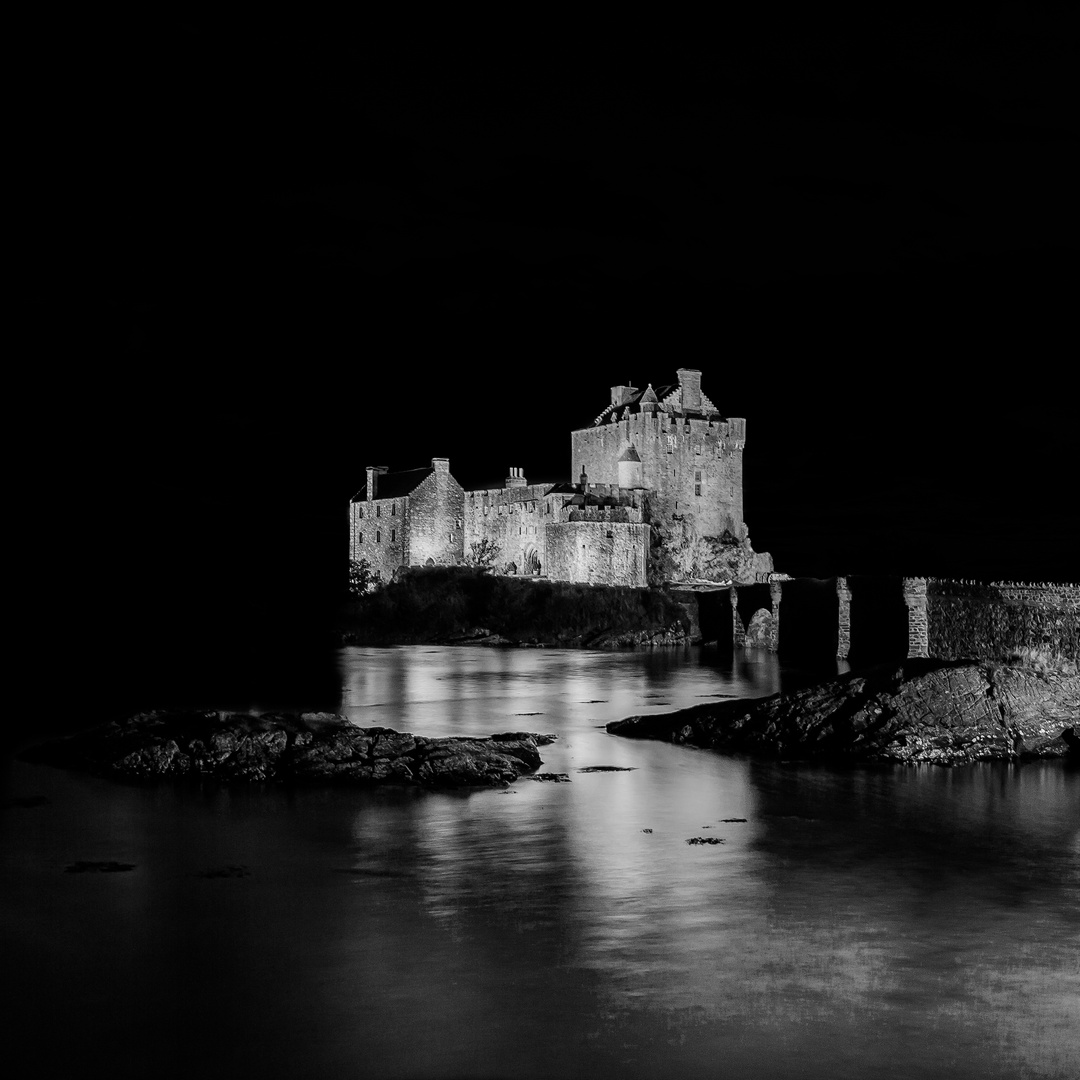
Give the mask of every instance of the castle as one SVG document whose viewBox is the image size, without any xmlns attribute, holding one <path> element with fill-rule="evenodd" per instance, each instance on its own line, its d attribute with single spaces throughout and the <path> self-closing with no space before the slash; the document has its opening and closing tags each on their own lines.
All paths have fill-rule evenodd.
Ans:
<svg viewBox="0 0 1080 1080">
<path fill-rule="evenodd" d="M 520 469 L 512 468 L 502 488 L 465 491 L 450 472 L 448 458 L 432 458 L 431 467 L 393 472 L 382 466 L 368 466 L 366 482 L 350 501 L 350 558 L 363 559 L 387 581 L 399 567 L 466 563 L 482 544 L 497 553 L 494 565 L 509 572 L 570 582 L 641 587 L 662 580 L 703 579 L 741 584 L 767 579 L 773 568 L 770 555 L 753 553 L 743 517 L 744 418 L 724 418 L 702 390 L 700 370 L 679 368 L 677 384 L 641 389 L 626 385 L 612 386 L 610 402 L 588 427 L 571 432 L 572 465 L 578 469 L 578 482 L 530 485 Z"/>
</svg>

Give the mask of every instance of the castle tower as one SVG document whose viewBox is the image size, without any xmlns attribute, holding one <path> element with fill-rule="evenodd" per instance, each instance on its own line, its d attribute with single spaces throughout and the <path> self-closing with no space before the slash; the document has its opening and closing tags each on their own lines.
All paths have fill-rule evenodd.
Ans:
<svg viewBox="0 0 1080 1080">
<path fill-rule="evenodd" d="M 644 391 L 625 385 L 611 387 L 611 403 L 588 425 L 571 433 L 572 467 L 588 474 L 590 484 L 644 489 L 650 524 L 683 553 L 695 551 L 704 540 L 733 545 L 747 542 L 747 530 L 743 517 L 743 451 L 745 444 L 745 419 L 724 416 L 703 390 L 701 370 L 685 367 L 678 369 L 676 384 L 654 386 L 651 382 Z"/>
</svg>

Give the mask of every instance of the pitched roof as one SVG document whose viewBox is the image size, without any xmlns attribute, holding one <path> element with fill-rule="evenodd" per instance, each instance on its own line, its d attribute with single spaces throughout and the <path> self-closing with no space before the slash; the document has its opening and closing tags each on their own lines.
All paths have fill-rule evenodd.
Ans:
<svg viewBox="0 0 1080 1080">
<path fill-rule="evenodd" d="M 399 498 L 411 494 L 425 479 L 434 473 L 434 467 L 427 467 L 383 473 L 378 476 L 375 487 L 375 499 Z M 352 498 L 351 502 L 367 501 L 367 486 L 366 481 Z"/>
</svg>

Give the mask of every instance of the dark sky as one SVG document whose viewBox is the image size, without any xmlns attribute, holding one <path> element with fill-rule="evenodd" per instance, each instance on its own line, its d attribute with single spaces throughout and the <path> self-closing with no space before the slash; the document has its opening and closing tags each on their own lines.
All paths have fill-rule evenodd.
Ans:
<svg viewBox="0 0 1080 1080">
<path fill-rule="evenodd" d="M 466 487 L 501 481 L 512 464 L 538 480 L 569 476 L 569 432 L 601 411 L 613 383 L 673 382 L 677 366 L 702 368 L 704 388 L 724 413 L 748 418 L 745 509 L 754 545 L 794 575 L 874 571 L 1075 581 L 1079 526 L 1075 501 L 1076 117 L 1068 106 L 1075 29 L 1066 6 L 995 5 L 947 20 L 771 27 L 652 43 L 463 50 L 372 32 L 331 33 L 318 40 L 173 27 L 96 49 L 73 105 L 78 122 L 59 154 L 81 229 L 74 269 L 92 303 L 75 384 L 65 384 L 72 480 L 64 501 L 79 537 L 76 570 L 92 581 L 86 598 L 133 634 L 200 623 L 275 626 L 318 620 L 345 560 L 346 503 L 371 463 L 410 468 L 443 454 Z"/>
</svg>

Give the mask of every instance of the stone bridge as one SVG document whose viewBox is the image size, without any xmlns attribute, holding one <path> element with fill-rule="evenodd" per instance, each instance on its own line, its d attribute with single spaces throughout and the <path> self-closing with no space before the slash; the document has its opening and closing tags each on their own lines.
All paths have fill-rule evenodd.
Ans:
<svg viewBox="0 0 1080 1080">
<path fill-rule="evenodd" d="M 915 657 L 1001 659 L 1022 648 L 1075 659 L 1080 656 L 1080 585 L 1050 583 L 980 582 L 914 577 L 858 575 L 827 578 L 786 578 L 778 575 L 766 583 L 735 586 L 699 586 L 673 590 L 690 614 L 694 638 L 723 648 L 750 645 L 761 646 L 795 659 L 818 660 L 831 657 L 861 664 Z"/>
</svg>

